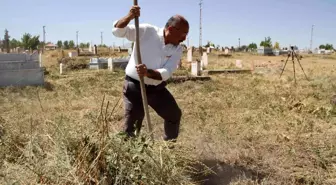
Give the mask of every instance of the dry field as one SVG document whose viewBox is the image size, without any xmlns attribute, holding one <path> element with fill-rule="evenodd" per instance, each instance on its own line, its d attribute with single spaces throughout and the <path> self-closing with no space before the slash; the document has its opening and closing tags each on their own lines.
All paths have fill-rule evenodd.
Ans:
<svg viewBox="0 0 336 185">
<path fill-rule="evenodd" d="M 171 83 L 167 86 L 175 97 L 183 112 L 179 141 L 174 149 L 170 149 L 160 140 L 163 133 L 163 120 L 150 109 L 156 142 L 152 143 L 145 136 L 134 140 L 125 140 L 117 134 L 123 122 L 123 106 L 121 96 L 124 72 L 120 71 L 115 72 L 82 70 L 69 71 L 64 75 L 59 75 L 57 69 L 57 53 L 46 53 L 44 64 L 48 72 L 45 87 L 5 88 L 0 89 L 0 184 L 133 184 L 189 184 L 226 185 L 275 184 L 300 184 L 329 185 L 336 184 L 336 106 L 331 103 L 332 96 L 336 94 L 336 56 L 304 56 L 301 62 L 310 81 L 307 81 L 296 63 L 297 85 L 294 84 L 292 64 L 289 62 L 281 79 L 279 77 L 279 70 L 264 70 L 255 74 L 231 74 L 213 75 L 211 81 L 195 82 Z M 237 53 L 231 58 L 218 57 L 215 53 L 209 56 L 209 69 L 223 69 L 233 65 L 235 60 L 240 59 L 247 69 L 253 61 L 283 65 L 284 56 L 268 57 Z M 88 58 L 82 57 L 73 62 L 85 62 Z M 181 69 L 175 74 L 186 74 L 185 69 Z M 211 168 L 212 173 L 202 174 L 206 169 Z"/>
</svg>

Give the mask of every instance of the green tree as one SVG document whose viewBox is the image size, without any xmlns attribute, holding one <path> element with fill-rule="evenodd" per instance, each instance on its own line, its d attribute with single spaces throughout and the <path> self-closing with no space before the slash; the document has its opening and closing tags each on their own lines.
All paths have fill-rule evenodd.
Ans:
<svg viewBox="0 0 336 185">
<path fill-rule="evenodd" d="M 69 43 L 69 48 L 73 48 L 71 49 L 75 48 L 75 44 L 73 40 L 70 40 Z"/>
<path fill-rule="evenodd" d="M 8 52 L 9 52 L 10 46 L 10 37 L 8 33 L 8 31 L 9 30 L 5 29 L 4 42 L 4 47 L 7 51 Z"/>
<path fill-rule="evenodd" d="M 81 48 L 85 48 L 86 47 L 86 43 L 80 43 L 79 46 Z"/>
<path fill-rule="evenodd" d="M 208 41 L 206 45 L 203 46 L 206 47 L 211 47 L 211 46 L 215 48 L 215 44 L 209 41 Z"/>
<path fill-rule="evenodd" d="M 245 45 L 242 45 L 240 48 L 241 51 L 246 51 L 247 48 L 249 48 Z"/>
<path fill-rule="evenodd" d="M 65 49 L 69 49 L 69 42 L 67 40 L 63 42 L 63 48 Z"/>
<path fill-rule="evenodd" d="M 267 48 L 271 48 L 272 46 L 272 42 L 270 37 L 265 37 L 265 40 L 263 41 L 261 41 L 260 46 L 266 47 Z"/>
<path fill-rule="evenodd" d="M 252 43 L 250 44 L 249 44 L 248 48 L 253 50 L 257 49 L 257 44 L 256 43 Z"/>
<path fill-rule="evenodd" d="M 333 50 L 334 49 L 332 44 L 326 44 L 325 47 L 326 50 Z"/>
<path fill-rule="evenodd" d="M 327 47 L 325 45 L 321 45 L 320 44 L 319 49 L 325 49 Z"/>
<path fill-rule="evenodd" d="M 62 48 L 63 44 L 61 40 L 58 40 L 57 42 L 57 46 L 58 48 Z"/>
<path fill-rule="evenodd" d="M 25 33 L 21 39 L 22 45 L 23 48 L 27 50 L 28 49 L 30 49 L 34 50 L 38 48 L 36 47 L 38 47 L 40 43 L 39 38 L 39 36 L 32 36 L 31 34 L 27 33 Z"/>
<path fill-rule="evenodd" d="M 12 38 L 9 43 L 10 44 L 10 48 L 14 48 L 22 46 L 21 45 L 20 41 L 13 38 Z"/>
<path fill-rule="evenodd" d="M 102 46 L 101 43 L 98 47 L 108 48 L 107 47 L 107 45 L 103 44 Z M 182 45 L 183 45 L 183 44 L 182 43 Z"/>
<path fill-rule="evenodd" d="M 279 42 L 275 42 L 274 47 L 274 49 L 280 49 L 280 45 Z"/>
</svg>

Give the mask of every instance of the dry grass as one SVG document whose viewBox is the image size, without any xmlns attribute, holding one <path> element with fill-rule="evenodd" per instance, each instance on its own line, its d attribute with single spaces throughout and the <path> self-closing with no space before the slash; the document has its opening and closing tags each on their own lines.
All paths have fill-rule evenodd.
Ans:
<svg viewBox="0 0 336 185">
<path fill-rule="evenodd" d="M 335 69 L 336 59 L 313 56 L 303 56 L 302 65 L 310 81 L 306 81 L 301 70 L 297 64 L 297 86 L 294 82 L 291 62 L 286 68 L 283 76 L 280 80 L 278 70 L 250 75 L 214 75 L 211 82 L 186 82 L 182 84 L 169 84 L 168 87 L 175 97 L 183 112 L 181 132 L 178 144 L 174 150 L 168 150 L 160 140 L 163 130 L 162 119 L 150 108 L 155 137 L 159 141 L 153 144 L 144 137 L 134 141 L 124 141 L 122 136 L 115 135 L 121 127 L 123 119 L 123 105 L 120 100 L 123 76 L 123 71 L 114 72 L 82 70 L 70 72 L 65 76 L 57 75 L 57 67 L 53 66 L 58 57 L 51 57 L 45 64 L 50 74 L 46 76 L 47 87 L 5 88 L 0 90 L 1 115 L 0 120 L 0 184 L 76 184 L 112 182 L 127 184 L 131 181 L 146 184 L 244 184 L 336 184 L 336 106 L 330 103 L 330 99 L 336 92 L 336 76 Z M 252 61 L 269 62 L 282 65 L 286 57 L 265 57 L 243 54 L 235 54 L 233 58 L 219 59 L 217 64 L 216 54 L 209 57 L 209 68 L 225 68 L 238 59 L 243 60 L 245 67 L 249 68 Z M 194 165 L 194 158 L 214 169 L 217 175 L 212 174 L 200 176 L 190 175 L 188 166 L 203 169 L 202 165 Z M 186 74 L 182 69 L 176 74 Z"/>
</svg>

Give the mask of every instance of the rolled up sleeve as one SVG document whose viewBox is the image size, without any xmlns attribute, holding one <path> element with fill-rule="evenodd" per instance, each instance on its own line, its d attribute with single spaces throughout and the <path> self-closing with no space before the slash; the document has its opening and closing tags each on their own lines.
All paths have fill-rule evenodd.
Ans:
<svg viewBox="0 0 336 185">
<path fill-rule="evenodd" d="M 181 59 L 182 55 L 182 49 L 180 46 L 179 49 L 170 57 L 162 68 L 156 70 L 161 74 L 162 80 L 162 81 L 166 81 L 167 80 L 171 77 L 178 67 L 178 65 Z"/>
<path fill-rule="evenodd" d="M 122 28 L 116 28 L 115 26 L 118 22 L 120 20 L 117 20 L 113 22 L 112 34 L 116 37 L 129 39 L 127 40 L 135 42 L 136 40 L 136 30 L 135 25 L 127 25 L 126 27 Z M 144 35 L 146 31 L 146 29 L 151 25 L 147 24 L 139 24 L 139 36 L 140 40 Z"/>
</svg>

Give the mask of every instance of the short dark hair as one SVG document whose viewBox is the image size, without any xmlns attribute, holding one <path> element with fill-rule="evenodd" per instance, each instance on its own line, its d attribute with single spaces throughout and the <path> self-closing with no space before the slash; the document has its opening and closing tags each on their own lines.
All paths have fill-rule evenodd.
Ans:
<svg viewBox="0 0 336 185">
<path fill-rule="evenodd" d="M 187 20 L 180 16 L 176 15 L 175 15 L 171 17 L 167 22 L 165 26 L 165 28 L 168 28 L 170 26 L 176 26 L 176 24 L 180 23 L 187 24 L 185 25 L 189 27 L 189 24 Z"/>
</svg>

